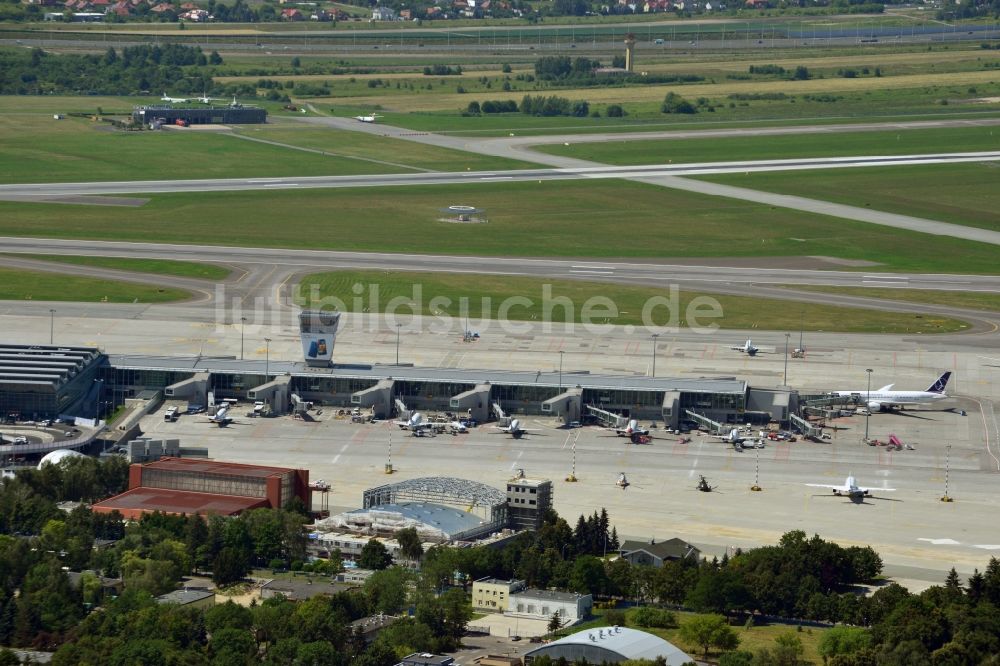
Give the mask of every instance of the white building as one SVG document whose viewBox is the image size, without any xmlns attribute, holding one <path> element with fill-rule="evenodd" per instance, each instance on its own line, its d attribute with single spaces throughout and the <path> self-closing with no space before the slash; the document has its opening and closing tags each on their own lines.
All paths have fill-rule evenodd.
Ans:
<svg viewBox="0 0 1000 666">
<path fill-rule="evenodd" d="M 527 589 L 509 595 L 508 613 L 541 619 L 548 619 L 558 612 L 564 627 L 573 624 L 589 616 L 593 603 L 591 595 L 583 595 L 575 593 L 533 589 Z"/>
<path fill-rule="evenodd" d="M 691 657 L 672 644 L 652 634 L 638 630 L 616 626 L 583 630 L 529 651 L 525 655 L 528 661 L 544 656 L 548 656 L 555 661 L 562 657 L 571 663 L 584 658 L 590 663 L 616 663 L 627 660 L 640 659 L 654 660 L 662 657 L 668 666 L 680 666 L 694 661 Z"/>
<path fill-rule="evenodd" d="M 372 20 L 377 21 L 394 21 L 398 18 L 395 12 L 392 8 L 387 7 L 377 6 L 372 11 Z"/>
</svg>

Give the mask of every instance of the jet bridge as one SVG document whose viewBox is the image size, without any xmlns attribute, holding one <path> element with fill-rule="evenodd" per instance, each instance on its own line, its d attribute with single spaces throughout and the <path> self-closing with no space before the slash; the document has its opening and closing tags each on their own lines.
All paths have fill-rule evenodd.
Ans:
<svg viewBox="0 0 1000 666">
<path fill-rule="evenodd" d="M 706 416 L 690 410 L 685 410 L 686 416 L 700 425 L 704 426 L 712 432 L 718 433 L 726 430 L 726 425 L 713 420 Z"/>
<path fill-rule="evenodd" d="M 279 375 L 269 382 L 256 387 L 248 391 L 248 398 L 253 401 L 262 401 L 269 405 L 272 414 L 284 414 L 288 405 L 290 400 L 290 391 L 291 375 Z"/>
<path fill-rule="evenodd" d="M 187 399 L 189 403 L 195 403 L 204 406 L 207 404 L 208 389 L 211 378 L 211 374 L 207 372 L 200 372 L 195 374 L 190 378 L 165 387 L 164 392 L 164 396 L 168 398 L 183 399 Z"/>
<path fill-rule="evenodd" d="M 789 419 L 792 426 L 801 432 L 803 436 L 818 439 L 820 438 L 823 432 L 821 428 L 815 426 L 805 419 L 795 414 L 790 414 Z"/>
<path fill-rule="evenodd" d="M 499 402 L 492 402 L 492 411 L 498 420 L 498 424 L 502 427 L 509 425 L 510 418 L 506 414 L 502 408 Z"/>
<path fill-rule="evenodd" d="M 565 424 L 580 420 L 582 403 L 582 388 L 567 389 L 568 390 L 541 403 L 541 411 L 545 414 L 549 414 L 561 417 Z"/>
<path fill-rule="evenodd" d="M 595 406 L 588 404 L 586 408 L 588 414 L 595 417 L 606 426 L 616 428 L 622 427 L 627 424 L 628 419 L 622 416 Z"/>
<path fill-rule="evenodd" d="M 488 420 L 490 402 L 489 402 L 492 385 L 489 382 L 477 385 L 472 389 L 456 395 L 451 398 L 449 403 L 450 409 L 465 413 L 472 418 L 482 422 Z"/>
<path fill-rule="evenodd" d="M 351 397 L 351 404 L 358 407 L 372 408 L 374 417 L 381 419 L 388 418 L 391 414 L 393 403 L 393 395 L 394 379 L 382 379 L 373 386 L 353 393 Z M 397 406 L 402 405 L 401 401 L 396 400 Z"/>
<path fill-rule="evenodd" d="M 410 414 L 410 410 L 404 402 L 398 398 L 395 398 L 394 401 L 397 416 L 404 420 L 409 418 Z"/>
</svg>

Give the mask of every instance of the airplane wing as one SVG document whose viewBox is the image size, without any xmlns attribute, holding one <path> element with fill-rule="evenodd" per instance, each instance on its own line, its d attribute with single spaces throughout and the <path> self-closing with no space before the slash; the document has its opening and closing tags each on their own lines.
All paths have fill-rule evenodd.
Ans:
<svg viewBox="0 0 1000 666">
<path fill-rule="evenodd" d="M 860 487 L 859 490 L 865 493 L 873 492 L 877 491 L 878 492 L 892 492 L 897 489 L 891 488 L 876 488 Z"/>
<path fill-rule="evenodd" d="M 889 384 L 877 390 L 877 392 L 886 392 L 892 390 L 894 384 Z"/>
<path fill-rule="evenodd" d="M 840 485 L 820 484 L 808 483 L 803 485 L 811 487 L 824 488 L 842 491 L 846 493 L 849 489 L 846 486 Z"/>
</svg>

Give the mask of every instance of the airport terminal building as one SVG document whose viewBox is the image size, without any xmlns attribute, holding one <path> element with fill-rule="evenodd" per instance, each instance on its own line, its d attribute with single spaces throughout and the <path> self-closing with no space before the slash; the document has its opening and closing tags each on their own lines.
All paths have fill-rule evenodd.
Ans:
<svg viewBox="0 0 1000 666">
<path fill-rule="evenodd" d="M 16 412 L 23 418 L 41 418 L 83 409 L 98 399 L 118 405 L 146 391 L 161 391 L 166 398 L 207 406 L 210 394 L 217 401 L 226 397 L 266 402 L 273 413 L 281 414 L 300 409 L 309 403 L 363 408 L 380 418 L 416 410 L 449 411 L 485 422 L 503 416 L 536 415 L 556 417 L 567 423 L 597 418 L 606 423 L 629 418 L 662 421 L 665 426 L 676 429 L 692 422 L 710 427 L 729 424 L 784 422 L 798 409 L 798 395 L 792 390 L 751 388 L 745 380 L 729 377 L 684 378 L 497 370 L 426 368 L 398 365 L 336 364 L 306 357 L 302 362 L 242 360 L 226 357 L 181 357 L 133 355 L 107 355 L 95 348 L 0 345 L 0 403 L 5 415 Z M 334 333 L 324 332 L 332 349 Z"/>
</svg>

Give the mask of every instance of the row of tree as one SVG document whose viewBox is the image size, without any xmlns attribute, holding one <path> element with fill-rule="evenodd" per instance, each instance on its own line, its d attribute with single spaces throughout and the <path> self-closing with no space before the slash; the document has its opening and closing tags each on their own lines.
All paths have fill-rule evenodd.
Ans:
<svg viewBox="0 0 1000 666">
<path fill-rule="evenodd" d="M 207 65 L 222 64 L 222 60 L 218 53 L 204 54 L 199 47 L 191 47 L 175 44 L 167 44 L 162 46 L 143 45 L 123 48 L 120 53 L 110 46 L 103 55 L 89 54 L 58 55 L 38 49 L 0 49 L 0 94 L 62 94 L 67 93 L 117 95 L 132 95 L 143 91 L 161 93 L 168 90 L 183 93 L 207 91 L 214 86 L 211 77 L 203 67 Z"/>
</svg>

